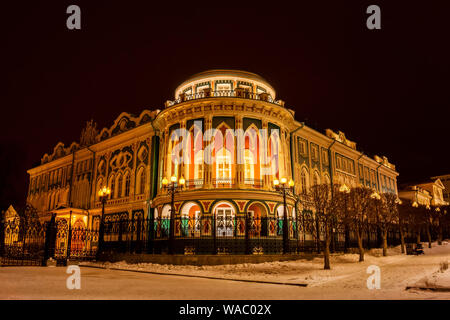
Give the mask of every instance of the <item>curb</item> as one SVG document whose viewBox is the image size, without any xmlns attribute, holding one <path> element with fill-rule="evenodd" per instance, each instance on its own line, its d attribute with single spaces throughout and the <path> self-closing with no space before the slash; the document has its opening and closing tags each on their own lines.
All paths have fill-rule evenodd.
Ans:
<svg viewBox="0 0 450 320">
<path fill-rule="evenodd" d="M 300 283 L 278 282 L 274 281 L 254 280 L 245 279 L 227 278 L 215 277 L 211 276 L 191 275 L 172 273 L 167 273 L 151 271 L 139 270 L 128 269 L 116 268 L 108 268 L 100 266 L 84 265 L 80 265 L 80 267 L 87 267 L 92 268 L 112 270 L 119 271 L 125 271 L 141 273 L 161 275 L 178 276 L 196 278 L 200 278 L 218 280 L 236 281 L 241 282 L 258 283 L 269 284 L 286 285 L 303 287 L 307 287 L 309 285 L 305 283 Z"/>
<path fill-rule="evenodd" d="M 413 286 L 407 286 L 405 290 L 411 290 L 409 289 L 418 290 L 428 291 L 441 292 L 450 292 L 450 287 L 431 287 Z"/>
</svg>

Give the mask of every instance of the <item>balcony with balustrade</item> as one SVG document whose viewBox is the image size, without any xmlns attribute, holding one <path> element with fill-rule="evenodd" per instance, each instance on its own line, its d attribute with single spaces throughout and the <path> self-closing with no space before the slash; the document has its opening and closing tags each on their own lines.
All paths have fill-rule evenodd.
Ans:
<svg viewBox="0 0 450 320">
<path fill-rule="evenodd" d="M 278 106 L 284 107 L 284 101 L 280 100 L 274 100 L 270 94 L 264 92 L 258 93 L 252 92 L 243 88 L 237 88 L 233 90 L 221 90 L 213 91 L 210 89 L 204 89 L 200 92 L 189 94 L 181 93 L 178 98 L 172 101 L 167 101 L 165 105 L 167 109 L 168 108 L 181 103 L 189 101 L 205 99 L 216 98 L 236 98 L 262 101 L 274 104 Z"/>
</svg>

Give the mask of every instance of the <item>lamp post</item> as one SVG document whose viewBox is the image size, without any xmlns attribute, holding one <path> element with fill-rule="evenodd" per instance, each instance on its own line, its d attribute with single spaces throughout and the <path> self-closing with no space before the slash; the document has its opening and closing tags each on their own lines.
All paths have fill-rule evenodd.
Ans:
<svg viewBox="0 0 450 320">
<path fill-rule="evenodd" d="M 344 184 L 340 186 L 339 191 L 343 194 L 344 198 L 344 205 L 345 209 L 344 216 L 344 237 L 345 235 L 344 244 L 344 252 L 347 252 L 349 247 L 349 237 L 348 218 L 347 197 L 350 192 L 350 188 L 345 184 Z"/>
<path fill-rule="evenodd" d="M 171 197 L 170 223 L 169 228 L 169 249 L 168 247 L 169 254 L 174 254 L 174 220 L 175 208 L 174 204 L 175 194 L 183 189 L 185 185 L 185 180 L 182 175 L 178 182 L 176 176 L 172 176 L 169 183 L 168 179 L 164 177 L 162 181 L 163 187 L 168 193 Z"/>
<path fill-rule="evenodd" d="M 276 179 L 276 180 L 273 181 L 274 186 L 276 190 L 282 193 L 283 197 L 283 254 L 288 254 L 289 252 L 289 223 L 287 215 L 287 210 L 286 205 L 287 207 L 286 198 L 286 192 L 290 192 L 293 190 L 294 182 L 291 178 L 287 183 L 287 178 L 283 177 L 280 181 Z"/>
<path fill-rule="evenodd" d="M 102 202 L 102 213 L 99 228 L 99 235 L 97 253 L 97 261 L 99 257 L 99 256 L 103 249 L 104 243 L 104 223 L 105 205 L 108 198 L 111 192 L 110 188 L 109 188 L 105 186 L 101 189 L 100 189 L 98 193 L 100 201 Z"/>
</svg>

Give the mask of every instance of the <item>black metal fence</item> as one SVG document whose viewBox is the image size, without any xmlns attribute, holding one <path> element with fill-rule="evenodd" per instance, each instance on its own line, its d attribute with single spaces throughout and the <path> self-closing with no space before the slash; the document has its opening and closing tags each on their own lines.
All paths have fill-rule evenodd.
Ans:
<svg viewBox="0 0 450 320">
<path fill-rule="evenodd" d="M 19 266 L 19 265 L 36 266 L 41 265 L 43 260 L 45 247 L 45 225 L 35 224 L 27 226 L 20 226 L 19 220 L 14 220 L 9 222 L 5 223 L 4 232 L 4 241 L 2 245 L 2 253 L 0 256 L 0 265 Z"/>
<path fill-rule="evenodd" d="M 254 217 L 242 215 L 217 217 L 215 220 L 211 215 L 190 217 L 177 216 L 172 224 L 169 218 L 158 218 L 149 220 L 142 217 L 104 222 L 104 230 L 103 253 L 139 253 L 162 254 L 171 252 L 175 254 L 280 254 L 284 252 L 284 219 L 275 217 Z M 54 245 L 49 245 L 48 225 L 35 225 L 21 228 L 19 224 L 11 223 L 6 224 L 3 254 L 1 258 L 1 265 L 41 265 L 46 258 L 53 257 L 61 262 L 67 259 L 86 260 L 95 259 L 99 245 L 99 229 L 94 229 L 69 227 L 65 219 L 56 220 L 55 230 Z M 315 224 L 299 219 L 288 218 L 288 253 L 319 252 L 323 250 L 324 234 L 323 229 L 313 230 L 309 227 Z M 332 252 L 339 252 L 358 246 L 356 232 L 342 225 L 336 225 L 331 234 L 330 248 Z M 363 234 L 363 246 L 367 249 L 382 247 L 381 230 L 375 225 L 367 225 Z M 392 225 L 388 233 L 388 245 L 392 246 L 400 244 L 400 236 L 397 226 Z M 406 236 L 406 242 L 416 242 L 415 232 L 410 231 Z M 449 237 L 448 227 L 444 232 L 444 239 Z M 437 233 L 432 232 L 433 240 Z M 173 225 L 173 233 L 169 232 Z"/>
</svg>

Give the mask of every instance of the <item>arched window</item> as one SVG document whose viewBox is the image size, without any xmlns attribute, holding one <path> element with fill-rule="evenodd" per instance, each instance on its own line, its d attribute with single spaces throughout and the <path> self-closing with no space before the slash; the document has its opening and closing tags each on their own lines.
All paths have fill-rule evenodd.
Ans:
<svg viewBox="0 0 450 320">
<path fill-rule="evenodd" d="M 120 198 L 124 195 L 122 195 L 123 185 L 123 179 L 121 174 L 120 173 L 117 179 L 117 189 L 118 189 L 117 193 L 117 197 Z"/>
<path fill-rule="evenodd" d="M 253 184 L 254 180 L 254 166 L 255 162 L 254 159 L 253 154 L 250 150 L 246 149 L 244 154 L 245 168 L 245 183 L 248 183 Z"/>
<path fill-rule="evenodd" d="M 303 169 L 301 173 L 301 193 L 306 195 L 308 187 L 308 182 L 307 173 L 306 169 Z"/>
<path fill-rule="evenodd" d="M 130 192 L 130 174 L 128 173 L 126 173 L 125 182 L 125 197 L 128 197 Z"/>
<path fill-rule="evenodd" d="M 320 178 L 318 173 L 316 172 L 314 172 L 313 179 L 313 185 L 319 185 L 320 183 Z"/>
<path fill-rule="evenodd" d="M 103 180 L 104 179 L 100 178 L 97 183 L 96 196 L 97 201 L 101 200 L 100 199 L 100 197 L 98 193 L 100 189 L 101 190 L 103 187 Z"/>
<path fill-rule="evenodd" d="M 217 178 L 220 182 L 221 183 L 231 182 L 231 153 L 225 148 L 223 148 L 218 151 L 216 158 L 216 166 Z"/>
<path fill-rule="evenodd" d="M 145 191 L 145 183 L 146 178 L 145 171 L 143 167 L 141 167 L 138 172 L 136 182 L 136 194 L 143 194 Z"/>
<path fill-rule="evenodd" d="M 110 181 L 110 188 L 111 192 L 110 194 L 110 198 L 113 199 L 115 198 L 115 181 L 114 176 L 111 176 Z"/>
</svg>

